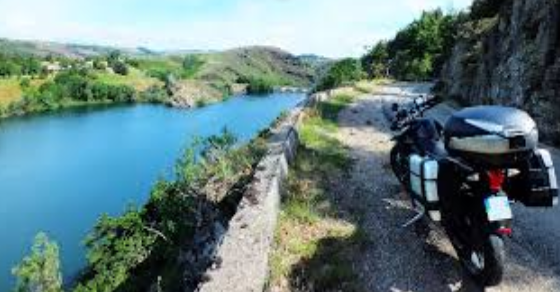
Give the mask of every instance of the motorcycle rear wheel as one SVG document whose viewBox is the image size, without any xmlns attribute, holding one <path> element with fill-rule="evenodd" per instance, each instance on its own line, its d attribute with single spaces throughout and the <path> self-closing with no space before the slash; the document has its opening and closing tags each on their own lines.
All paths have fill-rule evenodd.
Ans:
<svg viewBox="0 0 560 292">
<path fill-rule="evenodd" d="M 490 287 L 499 285 L 502 280 L 504 271 L 505 253 L 504 241 L 499 235 L 492 234 L 487 236 L 481 250 L 476 250 L 471 247 L 461 246 L 452 240 L 453 245 L 457 251 L 461 262 L 463 266 L 476 283 L 484 287 Z"/>
</svg>

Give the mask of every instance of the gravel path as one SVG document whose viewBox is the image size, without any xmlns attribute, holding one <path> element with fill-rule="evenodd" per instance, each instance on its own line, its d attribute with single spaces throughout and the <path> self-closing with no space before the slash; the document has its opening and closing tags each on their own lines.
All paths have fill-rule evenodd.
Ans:
<svg viewBox="0 0 560 292">
<path fill-rule="evenodd" d="M 352 156 L 356 161 L 348 187 L 348 196 L 363 215 L 361 223 L 371 240 L 371 244 L 363 253 L 361 262 L 356 263 L 358 272 L 369 291 L 481 291 L 464 273 L 449 242 L 441 229 L 436 226 L 427 232 L 419 232 L 413 227 L 404 229 L 400 226 L 414 215 L 404 193 L 390 170 L 389 161 L 389 152 L 392 146 L 389 125 L 383 113 L 383 105 L 402 99 L 404 95 L 425 92 L 429 86 L 424 84 L 418 85 L 401 84 L 382 88 L 379 94 L 360 97 L 353 105 L 341 112 L 339 119 L 341 127 L 339 137 L 350 149 Z M 517 218 L 515 219 L 514 238 L 506 242 L 508 249 L 508 259 L 504 283 L 500 286 L 486 291 L 560 291 L 560 213 L 557 209 L 549 210 L 528 210 L 521 207 L 515 210 Z M 443 119 L 452 112 L 452 108 L 442 107 L 432 113 Z"/>
</svg>

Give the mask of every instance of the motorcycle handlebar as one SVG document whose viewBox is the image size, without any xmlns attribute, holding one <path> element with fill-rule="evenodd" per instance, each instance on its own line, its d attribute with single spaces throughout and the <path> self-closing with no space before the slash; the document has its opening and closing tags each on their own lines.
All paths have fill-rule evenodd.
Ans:
<svg viewBox="0 0 560 292">
<path fill-rule="evenodd" d="M 421 96 L 416 98 L 411 102 L 404 108 L 400 110 L 401 107 L 397 105 L 393 105 L 393 109 L 396 113 L 393 121 L 391 126 L 391 130 L 395 131 L 403 128 L 422 115 L 426 111 L 434 107 L 441 102 L 441 98 L 439 96 L 435 96 L 429 97 Z"/>
</svg>

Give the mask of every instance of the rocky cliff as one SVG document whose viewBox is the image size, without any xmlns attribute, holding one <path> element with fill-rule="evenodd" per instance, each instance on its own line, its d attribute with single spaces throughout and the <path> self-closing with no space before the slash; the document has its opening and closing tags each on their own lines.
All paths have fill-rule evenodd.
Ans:
<svg viewBox="0 0 560 292">
<path fill-rule="evenodd" d="M 560 144 L 560 0 L 478 0 L 474 2 L 473 10 L 460 29 L 458 40 L 449 59 L 442 72 L 442 87 L 443 93 L 467 104 L 500 104 L 519 107 L 530 112 L 537 121 L 543 138 L 548 141 Z M 490 11 L 476 14 L 474 8 L 478 6 L 490 7 Z"/>
</svg>

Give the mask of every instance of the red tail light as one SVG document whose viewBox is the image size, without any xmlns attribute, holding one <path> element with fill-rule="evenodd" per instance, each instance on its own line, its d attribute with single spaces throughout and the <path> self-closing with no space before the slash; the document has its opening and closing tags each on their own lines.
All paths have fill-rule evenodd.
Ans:
<svg viewBox="0 0 560 292">
<path fill-rule="evenodd" d="M 504 227 L 497 229 L 498 234 L 505 236 L 512 236 L 513 231 L 512 230 L 511 228 Z"/>
<path fill-rule="evenodd" d="M 490 190 L 497 192 L 501 191 L 502 189 L 503 184 L 505 180 L 505 172 L 502 170 L 492 170 L 488 172 L 489 184 Z"/>
</svg>

